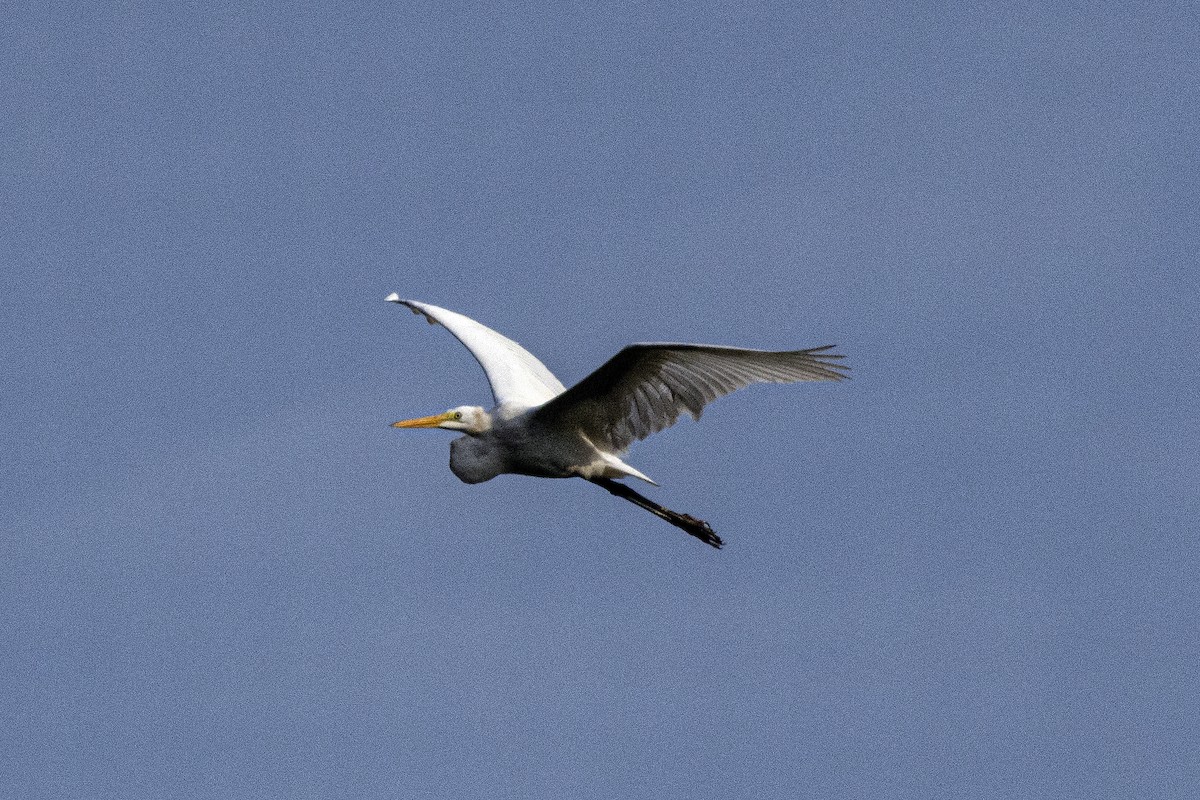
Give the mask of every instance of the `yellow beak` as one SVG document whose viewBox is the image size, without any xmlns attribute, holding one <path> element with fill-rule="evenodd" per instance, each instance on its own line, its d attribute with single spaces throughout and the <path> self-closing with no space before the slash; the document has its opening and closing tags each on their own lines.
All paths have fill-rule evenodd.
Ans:
<svg viewBox="0 0 1200 800">
<path fill-rule="evenodd" d="M 444 422 L 454 419 L 454 412 L 445 412 L 445 413 L 424 417 L 401 421 L 392 423 L 391 427 L 402 428 L 435 428 Z"/>
</svg>

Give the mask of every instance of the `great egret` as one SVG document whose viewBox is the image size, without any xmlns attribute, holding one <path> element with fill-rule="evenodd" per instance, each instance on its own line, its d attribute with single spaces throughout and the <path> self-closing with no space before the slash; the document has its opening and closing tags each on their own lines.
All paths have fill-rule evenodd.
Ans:
<svg viewBox="0 0 1200 800">
<path fill-rule="evenodd" d="M 705 404 L 752 383 L 842 380 L 847 368 L 838 362 L 843 356 L 828 352 L 834 345 L 795 351 L 775 352 L 693 344 L 631 344 L 569 390 L 540 361 L 515 342 L 461 314 L 428 304 L 404 299 L 393 293 L 385 299 L 406 306 L 432 324 L 442 324 L 472 353 L 487 375 L 496 404 L 490 412 L 479 406 L 460 406 L 439 414 L 392 423 L 396 428 L 439 428 L 467 434 L 450 442 L 450 469 L 461 480 L 472 485 L 508 473 L 550 478 L 581 477 L 651 512 L 717 549 L 723 543 L 706 522 L 665 508 L 613 479 L 632 477 L 657 485 L 652 479 L 620 459 L 633 443 L 674 424 L 684 411 L 698 420 Z"/>
</svg>

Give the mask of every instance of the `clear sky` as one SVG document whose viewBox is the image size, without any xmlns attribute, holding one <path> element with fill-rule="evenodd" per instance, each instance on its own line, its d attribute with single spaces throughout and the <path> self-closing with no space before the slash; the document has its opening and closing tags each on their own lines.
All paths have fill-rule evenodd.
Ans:
<svg viewBox="0 0 1200 800">
<path fill-rule="evenodd" d="M 0 436 L 0 796 L 15 798 L 1185 798 L 1200 794 L 1200 501 L 1198 139 L 1200 20 L 1193 4 L 1107 3 L 145 3 L 7 4 L 3 12 L 0 94 Z M 588 483 L 509 477 L 467 487 L 447 470 L 449 433 L 390 430 L 388 422 L 490 400 L 482 372 L 452 337 L 382 299 L 391 291 L 463 312 L 522 342 L 570 385 L 630 341 L 684 341 L 783 349 L 837 343 L 855 372 L 849 383 L 750 388 L 636 447 L 628 460 L 661 483 L 652 498 L 708 520 L 728 543 L 720 553 Z"/>
</svg>

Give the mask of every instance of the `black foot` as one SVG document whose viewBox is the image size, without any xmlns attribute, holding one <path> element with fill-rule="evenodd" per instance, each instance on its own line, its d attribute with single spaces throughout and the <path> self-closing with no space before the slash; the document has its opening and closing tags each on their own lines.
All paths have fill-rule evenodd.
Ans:
<svg viewBox="0 0 1200 800">
<path fill-rule="evenodd" d="M 714 548 L 720 549 L 723 545 L 721 538 L 714 532 L 708 523 L 690 515 L 673 511 L 654 502 L 627 486 L 611 479 L 603 478 L 588 478 L 590 482 L 600 486 L 615 496 L 621 497 L 647 510 Z"/>
</svg>

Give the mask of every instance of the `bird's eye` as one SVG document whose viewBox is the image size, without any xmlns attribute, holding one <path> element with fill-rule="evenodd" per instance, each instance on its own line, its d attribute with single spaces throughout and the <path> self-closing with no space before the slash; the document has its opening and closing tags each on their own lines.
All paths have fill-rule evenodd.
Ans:
<svg viewBox="0 0 1200 800">
<path fill-rule="evenodd" d="M 462 412 L 455 412 L 454 416 L 455 420 L 461 420 L 463 415 L 462 416 Z"/>
</svg>

